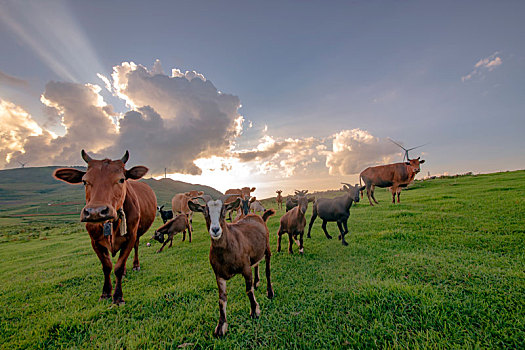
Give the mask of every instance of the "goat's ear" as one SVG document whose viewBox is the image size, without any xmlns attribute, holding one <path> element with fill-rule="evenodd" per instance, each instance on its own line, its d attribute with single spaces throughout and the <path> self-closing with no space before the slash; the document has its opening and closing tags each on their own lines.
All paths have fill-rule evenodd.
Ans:
<svg viewBox="0 0 525 350">
<path fill-rule="evenodd" d="M 165 205 L 163 205 L 159 207 L 159 210 L 162 210 L 164 206 Z"/>
<path fill-rule="evenodd" d="M 419 164 L 420 163 L 421 164 L 425 163 L 425 160 L 420 160 Z"/>
<path fill-rule="evenodd" d="M 198 196 L 201 196 L 205 193 L 203 191 L 198 191 Z"/>
<path fill-rule="evenodd" d="M 56 169 L 53 174 L 54 177 L 59 180 L 69 183 L 73 184 L 77 184 L 82 182 L 82 178 L 85 174 L 85 172 L 72 168 L 59 168 L 61 169 Z"/>
<path fill-rule="evenodd" d="M 191 200 L 189 200 L 187 204 L 188 204 L 189 209 L 193 211 L 194 212 L 204 212 L 204 206 L 197 203 L 195 203 Z"/>
<path fill-rule="evenodd" d="M 253 186 L 250 190 L 250 192 L 252 192 L 256 190 L 255 186 L 254 188 Z"/>
<path fill-rule="evenodd" d="M 363 187 L 360 187 L 359 191 L 364 191 L 362 190 L 366 189 L 366 186 L 361 186 Z"/>
<path fill-rule="evenodd" d="M 137 180 L 141 178 L 147 173 L 149 169 L 147 167 L 143 166 L 136 166 L 126 171 L 125 174 L 126 178 L 129 179 Z"/>
<path fill-rule="evenodd" d="M 230 210 L 236 208 L 240 205 L 240 200 L 242 199 L 238 198 L 233 202 L 229 203 L 225 205 L 225 209 L 228 210 Z"/>
<path fill-rule="evenodd" d="M 249 203 L 253 203 L 256 199 L 256 197 L 252 197 L 249 201 Z"/>
</svg>

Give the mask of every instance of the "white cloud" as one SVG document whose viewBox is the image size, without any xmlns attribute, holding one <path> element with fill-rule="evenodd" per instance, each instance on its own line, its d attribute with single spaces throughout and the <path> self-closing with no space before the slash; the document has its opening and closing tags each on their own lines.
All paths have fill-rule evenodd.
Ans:
<svg viewBox="0 0 525 350">
<path fill-rule="evenodd" d="M 393 156 L 399 153 L 398 147 L 385 140 L 380 139 L 361 129 L 353 129 L 351 130 L 345 130 L 333 135 L 332 151 L 327 153 L 326 162 L 330 175 L 349 175 L 359 173 L 367 167 L 383 163 L 388 163 L 392 162 Z"/>
<path fill-rule="evenodd" d="M 503 63 L 498 51 L 496 51 L 491 55 L 485 58 L 480 59 L 474 66 L 474 69 L 469 73 L 461 77 L 461 81 L 464 82 L 471 79 L 476 76 L 483 77 L 485 72 L 489 72 L 492 71 Z"/>
</svg>

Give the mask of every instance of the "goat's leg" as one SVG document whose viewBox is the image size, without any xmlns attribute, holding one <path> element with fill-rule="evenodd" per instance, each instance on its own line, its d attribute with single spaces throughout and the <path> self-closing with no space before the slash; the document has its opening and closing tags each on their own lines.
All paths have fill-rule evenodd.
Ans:
<svg viewBox="0 0 525 350">
<path fill-rule="evenodd" d="M 328 221 L 324 220 L 323 219 L 322 228 L 325 234 L 328 239 L 332 239 L 332 236 L 329 235 L 326 228 L 327 222 Z"/>
<path fill-rule="evenodd" d="M 174 235 L 177 233 L 172 233 L 174 234 L 170 234 L 168 238 L 169 242 L 170 240 L 170 246 L 169 244 L 168 248 L 171 248 L 173 243 L 173 241 Z"/>
<path fill-rule="evenodd" d="M 161 248 L 157 251 L 157 253 L 161 253 L 168 242 L 169 240 L 170 242 L 169 237 L 164 243 Z"/>
<path fill-rule="evenodd" d="M 310 236 L 312 225 L 313 227 L 314 222 L 317 217 L 317 213 L 318 212 L 314 211 L 311 218 L 309 225 L 307 236 L 307 238 L 311 238 L 311 234 Z"/>
<path fill-rule="evenodd" d="M 191 225 L 188 225 L 187 227 L 188 231 L 189 241 L 191 244 L 192 240 L 192 229 Z"/>
<path fill-rule="evenodd" d="M 342 226 L 342 223 L 339 221 L 337 221 L 337 225 L 339 229 L 340 233 L 338 237 L 339 240 L 341 240 L 344 235 L 344 230 Z"/>
<path fill-rule="evenodd" d="M 345 239 L 345 236 L 348 231 L 346 225 L 347 225 L 346 221 L 340 222 L 339 221 L 337 222 L 341 233 L 341 237 L 342 245 L 347 246 L 348 244 Z M 343 227 L 344 225 L 344 229 L 343 231 Z"/>
<path fill-rule="evenodd" d="M 302 254 L 304 253 L 303 240 L 304 232 L 304 228 L 299 234 L 299 253 Z"/>
<path fill-rule="evenodd" d="M 294 242 L 293 234 L 290 232 L 288 232 L 289 240 L 288 252 L 291 254 L 293 254 L 293 240 Z"/>
<path fill-rule="evenodd" d="M 226 319 L 227 292 L 226 291 L 226 280 L 216 275 L 217 286 L 218 284 L 219 298 L 219 305 L 220 317 L 217 325 L 214 332 L 214 337 L 219 337 L 224 336 L 227 330 L 228 325 Z"/>
<path fill-rule="evenodd" d="M 255 290 L 258 288 L 260 279 L 259 272 L 259 264 L 258 262 L 255 266 L 254 264 L 254 277 L 253 286 Z"/>
<path fill-rule="evenodd" d="M 246 266 L 243 270 L 242 274 L 245 279 L 246 288 L 246 292 L 250 302 L 250 309 L 251 307 L 250 316 L 253 318 L 258 318 L 260 315 L 260 309 L 258 304 L 255 298 L 253 284 L 251 268 L 248 261 L 245 265 Z"/>
<path fill-rule="evenodd" d="M 272 299 L 274 295 L 274 293 L 271 282 L 270 263 L 271 257 L 271 253 L 270 248 L 268 243 L 267 248 L 265 254 L 266 270 L 267 290 L 267 298 Z"/>
</svg>

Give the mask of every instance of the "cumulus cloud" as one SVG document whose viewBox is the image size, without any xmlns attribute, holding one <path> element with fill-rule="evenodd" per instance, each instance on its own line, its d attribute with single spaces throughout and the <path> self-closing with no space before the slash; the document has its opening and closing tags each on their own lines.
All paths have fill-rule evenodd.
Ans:
<svg viewBox="0 0 525 350">
<path fill-rule="evenodd" d="M 94 156 L 119 157 L 128 148 L 134 164 L 141 163 L 148 164 L 153 173 L 163 173 L 165 167 L 171 172 L 199 174 L 201 170 L 193 162 L 198 158 L 222 155 L 232 149 L 234 141 L 242 132 L 244 118 L 238 113 L 241 100 L 236 96 L 219 92 L 211 81 L 205 79 L 203 75 L 195 72 L 173 70 L 170 76 L 164 74 L 158 59 L 150 70 L 143 66 L 126 62 L 114 67 L 110 78 L 99 75 L 107 89 L 125 101 L 130 110 L 122 115 L 115 114 L 112 106 L 107 104 L 100 94 L 101 88 L 95 85 L 58 82 L 48 83 L 41 99 L 50 115 L 64 127 L 64 134 L 56 137 L 47 132 L 31 136 L 18 143 L 17 151 L 10 150 L 10 163 L 22 157 L 33 164 L 78 164 L 80 149 L 84 148 Z"/>
<path fill-rule="evenodd" d="M 474 68 L 471 72 L 466 75 L 461 77 L 461 81 L 464 82 L 471 79 L 476 76 L 483 76 L 484 72 L 488 71 L 488 72 L 492 71 L 497 67 L 501 65 L 503 61 L 499 56 L 499 52 L 496 52 L 489 56 L 485 58 L 480 59 L 474 66 Z"/>
<path fill-rule="evenodd" d="M 383 164 L 392 162 L 393 156 L 399 153 L 399 148 L 386 140 L 377 138 L 364 130 L 356 129 L 344 130 L 333 135 L 332 151 L 327 153 L 326 162 L 330 175 L 349 175 L 359 173 L 367 167 L 379 164 Z"/>
</svg>

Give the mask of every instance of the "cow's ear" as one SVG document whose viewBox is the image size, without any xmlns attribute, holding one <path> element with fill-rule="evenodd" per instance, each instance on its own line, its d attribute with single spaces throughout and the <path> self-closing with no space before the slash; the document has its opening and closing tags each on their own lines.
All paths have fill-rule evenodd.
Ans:
<svg viewBox="0 0 525 350">
<path fill-rule="evenodd" d="M 132 168 L 128 170 L 127 170 L 125 175 L 127 179 L 130 179 L 137 180 L 141 178 L 147 173 L 149 169 L 147 167 L 141 166 L 136 166 Z"/>
<path fill-rule="evenodd" d="M 409 162 L 405 162 L 406 165 L 411 165 L 411 163 Z"/>
<path fill-rule="evenodd" d="M 426 163 L 425 162 L 425 160 L 420 160 L 420 164 Z"/>
<path fill-rule="evenodd" d="M 252 192 L 256 190 L 255 186 L 254 188 L 253 186 L 250 190 L 250 192 Z"/>
<path fill-rule="evenodd" d="M 77 184 L 82 182 L 82 178 L 85 174 L 85 172 L 72 168 L 59 168 L 61 169 L 56 169 L 53 174 L 54 177 L 59 180 L 69 183 L 73 184 Z"/>
<path fill-rule="evenodd" d="M 197 203 L 192 202 L 194 201 L 189 200 L 187 204 L 188 204 L 189 209 L 193 211 L 194 212 L 204 212 L 204 206 Z"/>
</svg>

